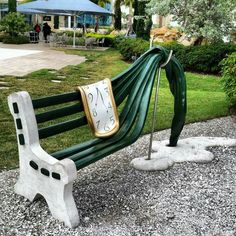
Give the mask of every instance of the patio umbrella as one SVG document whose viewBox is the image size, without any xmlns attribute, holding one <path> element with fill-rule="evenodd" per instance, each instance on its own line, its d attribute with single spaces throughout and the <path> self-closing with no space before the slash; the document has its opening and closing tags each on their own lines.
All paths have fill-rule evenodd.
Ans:
<svg viewBox="0 0 236 236">
<path fill-rule="evenodd" d="M 73 47 L 75 47 L 75 40 L 76 20 L 76 16 L 82 15 L 83 14 L 104 15 L 111 15 L 113 14 L 109 11 L 95 4 L 88 0 L 36 0 L 38 1 L 28 2 L 30 3 L 21 4 L 21 5 L 25 10 L 25 8 L 32 9 L 48 13 L 48 14 L 57 15 L 69 14 L 74 16 L 74 32 Z"/>
</svg>

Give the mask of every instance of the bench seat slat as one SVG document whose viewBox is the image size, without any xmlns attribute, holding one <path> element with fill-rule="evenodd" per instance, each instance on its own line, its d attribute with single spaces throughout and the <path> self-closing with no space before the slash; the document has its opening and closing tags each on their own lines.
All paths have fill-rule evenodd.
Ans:
<svg viewBox="0 0 236 236">
<path fill-rule="evenodd" d="M 50 96 L 32 100 L 33 105 L 34 109 L 36 109 L 50 106 L 55 105 L 57 105 L 63 103 L 74 101 L 76 100 L 81 101 L 81 97 L 79 92 L 72 92 L 70 93 L 66 93 L 58 95 Z"/>
<path fill-rule="evenodd" d="M 77 170 L 79 170 L 95 162 L 100 159 L 121 149 L 131 144 L 137 140 L 141 133 L 143 129 L 145 122 L 146 117 L 148 110 L 151 93 L 151 91 L 153 83 L 152 82 L 147 86 L 150 87 L 146 89 L 150 91 L 142 96 L 142 100 L 138 113 L 137 120 L 132 124 L 133 128 L 128 131 L 123 138 L 119 139 L 116 139 L 116 134 L 109 140 L 107 140 L 103 143 L 104 147 L 100 149 L 96 150 L 96 152 L 92 152 L 84 157 L 73 160 L 74 159 L 70 157 L 75 163 Z M 106 147 L 106 143 L 107 141 L 107 145 Z"/>
<path fill-rule="evenodd" d="M 87 120 L 86 117 L 81 117 L 83 118 L 80 118 L 64 122 L 54 125 L 49 126 L 44 128 L 42 128 L 38 130 L 40 140 L 60 133 L 71 130 L 76 128 L 87 124 Z"/>
<path fill-rule="evenodd" d="M 53 110 L 46 112 L 40 113 L 36 115 L 36 119 L 38 124 L 41 123 L 52 120 L 63 117 L 69 115 L 70 115 L 83 111 L 83 107 L 82 104 L 78 104 L 80 103 L 69 106 Z"/>
</svg>

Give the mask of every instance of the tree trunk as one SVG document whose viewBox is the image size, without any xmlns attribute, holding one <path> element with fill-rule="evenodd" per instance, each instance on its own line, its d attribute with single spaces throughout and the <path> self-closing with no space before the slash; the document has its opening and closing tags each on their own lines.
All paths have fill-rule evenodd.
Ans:
<svg viewBox="0 0 236 236">
<path fill-rule="evenodd" d="M 137 23 L 137 19 L 136 21 L 135 16 L 138 16 L 138 0 L 134 0 L 133 6 L 134 10 L 134 15 L 133 24 L 133 28 L 136 34 Z"/>
<path fill-rule="evenodd" d="M 116 0 L 114 6 L 115 11 L 114 14 L 115 12 L 114 20 L 115 18 L 114 26 L 115 30 L 121 30 L 121 9 L 120 4 L 121 6 L 121 0 Z"/>
<path fill-rule="evenodd" d="M 16 12 L 16 0 L 8 0 L 8 12 Z"/>
<path fill-rule="evenodd" d="M 137 20 L 136 27 L 135 31 L 137 36 L 138 37 L 142 38 L 146 40 L 149 40 L 150 36 L 150 32 L 152 25 L 152 19 L 150 15 L 148 16 L 145 11 L 146 6 L 147 2 L 143 1 L 138 1 L 138 16 L 143 18 Z"/>
<path fill-rule="evenodd" d="M 163 16 L 159 15 L 159 27 L 161 28 L 163 25 Z"/>
<path fill-rule="evenodd" d="M 194 46 L 201 45 L 204 38 L 203 36 L 199 36 L 194 43 Z"/>
</svg>

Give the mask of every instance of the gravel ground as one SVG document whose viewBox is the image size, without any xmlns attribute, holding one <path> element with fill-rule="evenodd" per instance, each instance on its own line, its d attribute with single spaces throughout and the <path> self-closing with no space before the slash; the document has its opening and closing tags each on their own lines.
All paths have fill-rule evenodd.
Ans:
<svg viewBox="0 0 236 236">
<path fill-rule="evenodd" d="M 215 154 L 215 159 L 210 163 L 205 164 L 187 163 L 176 164 L 169 170 L 158 172 L 146 172 L 133 169 L 129 164 L 132 159 L 147 153 L 149 136 L 143 136 L 134 144 L 78 172 L 78 177 L 74 185 L 74 195 L 81 219 L 81 225 L 75 229 L 70 229 L 51 217 L 46 202 L 42 199 L 32 203 L 20 196 L 14 194 L 13 187 L 19 174 L 18 170 L 5 171 L 0 173 L 0 235 L 22 235 L 26 236 L 33 235 L 79 235 L 83 236 L 88 235 L 115 235 L 119 236 L 128 235 L 136 236 L 140 235 L 165 236 L 181 235 L 186 236 L 204 235 L 215 236 L 236 236 L 236 183 L 235 179 L 236 173 L 236 147 L 215 147 L 209 149 Z M 219 136 L 236 138 L 236 120 L 232 116 L 203 122 L 186 125 L 180 137 L 203 136 Z M 169 129 L 154 134 L 155 140 L 162 140 L 169 137 Z"/>
</svg>

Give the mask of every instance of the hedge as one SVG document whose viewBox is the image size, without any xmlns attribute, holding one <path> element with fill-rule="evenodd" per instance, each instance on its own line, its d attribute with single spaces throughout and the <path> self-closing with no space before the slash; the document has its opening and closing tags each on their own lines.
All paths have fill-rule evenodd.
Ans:
<svg viewBox="0 0 236 236">
<path fill-rule="evenodd" d="M 223 88 L 230 102 L 230 104 L 236 108 L 236 52 L 234 52 L 226 58 L 222 60 L 220 64 L 222 67 L 222 72 L 223 76 L 222 78 Z"/>
<path fill-rule="evenodd" d="M 105 35 L 107 34 L 92 33 L 88 33 L 87 32 L 86 37 L 91 37 L 99 39 L 105 38 L 104 45 L 105 46 L 112 46 L 114 45 L 114 41 L 116 37 L 115 35 L 109 34 Z"/>
<path fill-rule="evenodd" d="M 2 42 L 6 44 L 24 44 L 29 43 L 29 38 L 25 36 L 19 35 L 17 36 L 13 36 L 15 37 L 9 36 L 7 36 L 2 39 Z"/>
<path fill-rule="evenodd" d="M 164 47 L 168 49 L 168 50 L 172 49 L 175 55 L 183 66 L 185 70 L 190 71 L 204 73 L 215 74 L 219 74 L 221 70 L 221 66 L 219 64 L 226 56 L 226 55 L 236 51 L 236 44 L 231 44 L 225 43 L 208 45 L 198 46 L 184 46 L 177 43 L 160 43 L 154 45 L 159 45 Z M 121 53 L 125 60 L 132 60 L 133 56 L 138 57 L 146 51 L 149 47 L 149 42 L 138 38 L 137 39 L 131 38 L 123 38 L 116 41 L 116 47 Z"/>
</svg>

